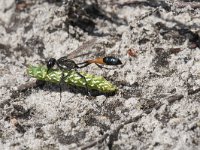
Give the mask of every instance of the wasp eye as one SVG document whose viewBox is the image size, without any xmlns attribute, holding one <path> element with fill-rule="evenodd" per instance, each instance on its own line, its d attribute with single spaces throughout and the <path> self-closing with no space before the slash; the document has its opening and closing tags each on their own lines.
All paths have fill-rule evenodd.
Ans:
<svg viewBox="0 0 200 150">
<path fill-rule="evenodd" d="M 47 65 L 48 71 L 50 69 L 55 65 L 56 59 L 52 58 L 51 57 L 47 63 Z"/>
</svg>

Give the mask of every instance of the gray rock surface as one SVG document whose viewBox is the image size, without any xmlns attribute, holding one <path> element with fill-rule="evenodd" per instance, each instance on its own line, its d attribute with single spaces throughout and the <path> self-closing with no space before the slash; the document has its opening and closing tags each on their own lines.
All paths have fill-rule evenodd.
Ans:
<svg viewBox="0 0 200 150">
<path fill-rule="evenodd" d="M 0 7 L 0 90 L 0 149 L 31 149 L 35 150 L 42 149 L 111 149 L 115 150 L 126 149 L 155 149 L 194 150 L 200 148 L 200 99 L 200 39 L 199 35 L 200 13 L 199 3 L 186 3 L 182 1 L 126 1 L 122 0 L 116 1 L 109 0 L 97 1 L 64 1 L 58 2 L 41 0 L 37 1 L 27 1 L 15 4 L 15 0 L 0 0 Z M 60 103 L 59 85 L 47 83 L 43 86 L 32 86 L 36 80 L 27 75 L 26 70 L 29 65 L 43 64 L 49 58 L 53 57 L 57 59 L 72 52 L 84 43 L 96 37 L 96 42 L 90 47 L 83 48 L 80 53 L 91 50 L 95 53 L 73 59 L 78 62 L 94 58 L 100 55 L 118 57 L 123 61 L 123 66 L 107 66 L 112 69 L 101 69 L 93 64 L 81 70 L 94 74 L 103 76 L 118 87 L 117 93 L 112 96 L 101 95 L 90 97 L 82 90 L 62 85 L 62 98 Z M 133 57 L 127 54 L 128 49 L 132 51 Z"/>
</svg>

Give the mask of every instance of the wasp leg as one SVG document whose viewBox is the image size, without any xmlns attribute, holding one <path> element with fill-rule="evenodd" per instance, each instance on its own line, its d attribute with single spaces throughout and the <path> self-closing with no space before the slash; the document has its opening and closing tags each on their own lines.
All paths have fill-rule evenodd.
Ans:
<svg viewBox="0 0 200 150">
<path fill-rule="evenodd" d="M 101 70 L 102 68 L 110 70 L 114 68 L 108 68 L 100 65 L 96 63 L 95 63 Z"/>
<path fill-rule="evenodd" d="M 60 90 L 60 102 L 58 103 L 61 103 L 62 95 L 62 84 L 65 79 L 71 75 L 71 72 L 70 72 L 65 76 L 64 77 L 64 72 L 62 72 L 62 73 L 59 84 Z"/>
<path fill-rule="evenodd" d="M 89 96 L 91 96 L 91 93 L 89 91 L 88 85 L 85 77 L 82 75 L 76 70 L 75 71 L 79 76 L 85 80 L 86 85 L 86 89 Z"/>
<path fill-rule="evenodd" d="M 62 82 L 64 79 L 63 80 L 64 76 L 64 73 L 62 71 L 62 73 L 59 84 L 60 95 L 60 99 L 59 104 L 61 103 L 62 95 Z"/>
<path fill-rule="evenodd" d="M 84 62 L 83 63 L 79 63 L 77 64 L 78 68 L 83 68 L 91 64 L 90 63 Z M 82 66 L 78 66 L 78 65 L 82 65 Z M 82 64 L 83 64 L 83 65 Z"/>
</svg>

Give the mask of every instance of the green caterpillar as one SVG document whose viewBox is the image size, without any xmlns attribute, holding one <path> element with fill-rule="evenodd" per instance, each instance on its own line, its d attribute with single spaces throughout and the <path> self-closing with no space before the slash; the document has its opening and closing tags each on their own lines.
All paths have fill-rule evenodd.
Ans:
<svg viewBox="0 0 200 150">
<path fill-rule="evenodd" d="M 117 87 L 111 83 L 101 76 L 98 76 L 90 74 L 84 72 L 80 72 L 80 74 L 84 76 L 87 82 L 88 88 L 92 90 L 96 90 L 103 93 L 112 93 L 116 91 L 117 89 Z M 29 66 L 27 70 L 28 74 L 33 77 L 39 80 L 48 81 L 54 83 L 59 83 L 61 78 L 62 72 L 61 70 L 57 69 L 50 69 L 47 75 L 47 68 L 44 66 Z M 64 71 L 64 76 L 67 76 L 70 72 L 70 74 L 64 81 L 66 84 L 81 87 L 85 87 L 86 85 L 86 84 L 85 80 L 78 75 L 75 71 L 71 70 L 72 71 Z"/>
</svg>

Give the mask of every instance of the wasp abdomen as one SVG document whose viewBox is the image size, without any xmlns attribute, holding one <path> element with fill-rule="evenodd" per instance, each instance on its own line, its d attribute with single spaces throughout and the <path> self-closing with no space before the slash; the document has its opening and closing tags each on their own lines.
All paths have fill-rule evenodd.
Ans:
<svg viewBox="0 0 200 150">
<path fill-rule="evenodd" d="M 106 65 L 119 65 L 123 63 L 121 62 L 120 59 L 110 56 L 106 57 L 105 58 L 104 56 L 103 61 Z"/>
</svg>

